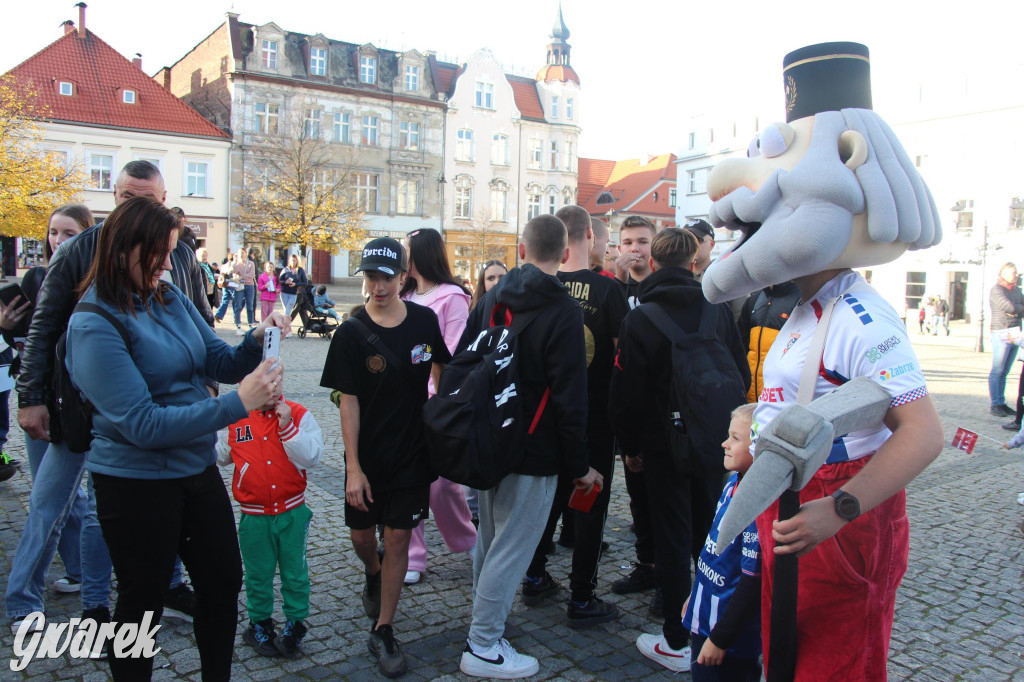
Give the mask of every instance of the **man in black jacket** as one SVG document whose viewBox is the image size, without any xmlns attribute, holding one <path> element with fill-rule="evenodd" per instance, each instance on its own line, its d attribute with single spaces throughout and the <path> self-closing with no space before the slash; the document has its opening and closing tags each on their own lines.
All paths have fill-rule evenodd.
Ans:
<svg viewBox="0 0 1024 682">
<path fill-rule="evenodd" d="M 566 227 L 557 217 L 543 214 L 527 223 L 518 252 L 525 265 L 512 270 L 476 305 L 457 348 L 465 349 L 487 325 L 495 304 L 506 305 L 515 316 L 532 318 L 518 335 L 519 369 L 518 389 L 526 415 L 535 415 L 547 388 L 551 395 L 533 433 L 526 437 L 525 458 L 519 468 L 491 489 L 479 492 L 480 520 L 474 563 L 472 624 L 459 669 L 470 676 L 515 679 L 534 675 L 540 667 L 535 658 L 520 654 L 503 638 L 505 623 L 517 589 L 545 527 L 560 472 L 575 480 L 577 487 L 588 489 L 604 483 L 600 474 L 588 466 L 586 443 L 587 406 L 581 396 L 587 395 L 587 370 L 582 312 L 555 274 L 568 255 Z"/>
<path fill-rule="evenodd" d="M 630 312 L 623 321 L 611 382 L 609 414 L 613 430 L 627 458 L 627 464 L 643 466 L 655 539 L 655 574 L 664 599 L 664 623 L 661 635 L 642 634 L 636 643 L 643 654 L 676 672 L 689 670 L 688 634 L 681 624 L 680 609 L 690 589 L 689 555 L 695 563 L 713 518 L 724 472 L 719 453 L 701 453 L 691 474 L 678 473 L 670 457 L 669 428 L 669 390 L 671 363 L 670 341 L 643 312 L 643 304 L 658 303 L 686 333 L 698 330 L 703 293 L 690 271 L 698 246 L 693 234 L 678 228 L 666 228 L 656 236 L 651 247 L 652 274 L 645 280 L 640 293 L 641 308 Z M 728 304 L 718 304 L 717 337 L 729 351 L 744 386 L 750 382 L 750 372 L 739 335 Z"/>
</svg>

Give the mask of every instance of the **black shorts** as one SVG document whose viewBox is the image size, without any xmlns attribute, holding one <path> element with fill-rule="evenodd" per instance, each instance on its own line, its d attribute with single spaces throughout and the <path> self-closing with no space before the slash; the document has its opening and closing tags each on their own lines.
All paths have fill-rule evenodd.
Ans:
<svg viewBox="0 0 1024 682">
<path fill-rule="evenodd" d="M 430 484 L 422 486 L 378 493 L 373 493 L 374 501 L 368 504 L 368 511 L 361 511 L 345 502 L 345 525 L 351 529 L 360 530 L 371 528 L 381 523 L 387 527 L 398 529 L 413 529 L 423 520 L 428 519 Z"/>
</svg>

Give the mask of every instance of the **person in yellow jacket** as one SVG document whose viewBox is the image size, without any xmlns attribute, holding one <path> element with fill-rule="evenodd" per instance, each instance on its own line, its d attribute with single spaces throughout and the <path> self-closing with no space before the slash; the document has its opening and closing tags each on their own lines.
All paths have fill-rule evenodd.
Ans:
<svg viewBox="0 0 1024 682">
<path fill-rule="evenodd" d="M 799 301 L 800 293 L 795 283 L 791 281 L 765 288 L 749 296 L 744 305 L 737 323 L 742 337 L 748 350 L 747 355 L 751 371 L 751 383 L 747 395 L 747 403 L 758 403 L 763 387 L 763 369 L 764 359 L 775 340 L 780 330 Z"/>
</svg>

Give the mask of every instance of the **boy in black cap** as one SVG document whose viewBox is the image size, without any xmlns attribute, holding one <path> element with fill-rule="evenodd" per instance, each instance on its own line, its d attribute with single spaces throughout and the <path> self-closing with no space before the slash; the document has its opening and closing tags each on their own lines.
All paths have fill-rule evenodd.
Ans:
<svg viewBox="0 0 1024 682">
<path fill-rule="evenodd" d="M 715 245 L 715 239 L 713 227 L 707 220 L 696 218 L 687 221 L 682 227 L 695 236 L 698 242 L 698 251 L 692 269 L 694 277 L 699 282 L 703 273 L 711 263 L 711 253 Z"/>
<path fill-rule="evenodd" d="M 346 490 L 345 523 L 350 529 L 353 545 L 366 570 L 366 585 L 363 592 L 363 608 L 374 622 L 368 643 L 369 651 L 377 658 L 382 673 L 390 678 L 405 673 L 408 665 L 393 634 L 393 621 L 408 562 L 408 547 L 411 531 L 427 514 L 430 484 L 436 477 L 431 471 L 422 435 L 421 409 L 427 398 L 427 379 L 432 375 L 436 386 L 443 366 L 451 359 L 433 310 L 398 298 L 406 276 L 405 252 L 395 239 L 377 238 L 365 245 L 360 266 L 368 296 L 365 306 L 346 321 L 333 336 L 320 385 L 341 391 L 340 412 L 346 463 Z M 377 551 L 376 525 L 383 522 L 387 552 L 382 561 Z"/>
</svg>

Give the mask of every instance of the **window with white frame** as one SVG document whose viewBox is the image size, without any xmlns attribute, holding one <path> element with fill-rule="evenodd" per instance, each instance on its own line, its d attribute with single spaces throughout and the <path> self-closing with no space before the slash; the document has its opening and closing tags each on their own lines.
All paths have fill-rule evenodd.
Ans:
<svg viewBox="0 0 1024 682">
<path fill-rule="evenodd" d="M 123 103 L 128 104 L 136 104 L 136 93 L 134 90 L 126 89 L 123 92 Z"/>
<path fill-rule="evenodd" d="M 557 96 L 552 96 L 551 100 L 550 115 L 550 119 L 558 119 L 559 99 Z"/>
<path fill-rule="evenodd" d="M 574 112 L 574 98 L 566 98 L 566 120 L 573 120 Z"/>
<path fill-rule="evenodd" d="M 472 215 L 472 184 L 468 177 L 462 177 L 456 180 L 455 187 L 455 212 L 454 214 L 456 218 L 470 219 Z"/>
<path fill-rule="evenodd" d="M 574 149 L 574 145 L 572 141 L 566 141 L 565 162 L 565 170 L 570 172 L 573 171 L 573 165 L 574 161 L 573 157 Z"/>
<path fill-rule="evenodd" d="M 67 81 L 59 81 L 59 94 L 63 96 L 72 96 L 74 93 L 74 88 L 72 83 Z"/>
<path fill-rule="evenodd" d="M 278 42 L 275 40 L 263 40 L 261 53 L 262 65 L 264 69 L 277 69 L 278 49 Z"/>
<path fill-rule="evenodd" d="M 507 222 L 508 218 L 508 186 L 499 180 L 491 185 L 491 220 L 502 222 Z"/>
<path fill-rule="evenodd" d="M 419 181 L 410 179 L 402 179 L 397 182 L 396 207 L 396 213 L 407 215 L 416 215 L 419 211 L 419 189 L 420 185 Z"/>
<path fill-rule="evenodd" d="M 474 157 L 474 145 L 473 132 L 468 129 L 461 129 L 457 132 L 456 149 L 455 157 L 457 161 L 473 161 Z"/>
<path fill-rule="evenodd" d="M 136 153 L 134 156 L 134 160 L 148 161 L 157 167 L 163 173 L 163 158 L 158 156 L 144 153 Z"/>
<path fill-rule="evenodd" d="M 542 208 L 542 196 L 539 189 L 531 190 L 528 197 L 528 215 L 527 220 L 531 220 L 540 215 Z"/>
<path fill-rule="evenodd" d="M 90 179 L 90 188 L 92 189 L 108 191 L 112 189 L 112 173 L 114 165 L 114 158 L 112 154 L 103 152 L 97 152 L 87 151 L 87 167 Z"/>
<path fill-rule="evenodd" d="M 420 124 L 403 120 L 399 125 L 399 134 L 400 148 L 408 150 L 419 150 L 420 128 Z"/>
<path fill-rule="evenodd" d="M 255 105 L 255 111 L 254 126 L 255 132 L 267 134 L 278 134 L 279 105 L 275 103 L 257 102 Z"/>
<path fill-rule="evenodd" d="M 362 173 L 356 174 L 356 201 L 358 209 L 368 213 L 376 213 L 378 210 L 378 190 L 379 178 L 378 174 Z"/>
<path fill-rule="evenodd" d="M 548 213 L 552 215 L 556 213 L 557 209 L 557 195 L 554 190 L 550 190 L 548 197 Z"/>
<path fill-rule="evenodd" d="M 377 61 L 376 57 L 368 56 L 360 56 L 360 82 L 370 84 L 376 84 L 376 75 Z"/>
<path fill-rule="evenodd" d="M 378 142 L 378 118 L 375 116 L 362 116 L 362 144 L 368 146 L 377 146 Z"/>
<path fill-rule="evenodd" d="M 669 191 L 669 207 L 674 209 L 677 205 L 677 189 L 672 187 Z"/>
<path fill-rule="evenodd" d="M 530 139 L 529 143 L 528 164 L 529 168 L 539 169 L 542 167 L 543 147 L 543 141 L 539 139 Z"/>
<path fill-rule="evenodd" d="M 552 140 L 550 144 L 550 161 L 549 170 L 557 170 L 558 166 L 558 145 L 557 141 Z"/>
<path fill-rule="evenodd" d="M 314 47 L 310 49 L 310 75 L 317 76 L 325 76 L 327 67 L 327 52 L 326 48 L 318 48 Z"/>
<path fill-rule="evenodd" d="M 506 166 L 510 165 L 510 149 L 508 136 L 503 134 L 494 134 L 492 139 L 491 158 L 491 164 L 496 165 Z"/>
<path fill-rule="evenodd" d="M 687 171 L 688 190 L 688 194 L 700 194 L 706 192 L 706 169 L 697 169 Z"/>
<path fill-rule="evenodd" d="M 481 108 L 494 109 L 493 90 L 493 84 L 482 82 L 476 82 L 475 101 L 475 106 Z"/>
<path fill-rule="evenodd" d="M 320 132 L 321 110 L 317 109 L 310 109 L 306 111 L 303 131 L 305 139 L 318 139 L 320 136 Z"/>
<path fill-rule="evenodd" d="M 333 125 L 334 129 L 334 138 L 335 142 L 350 143 L 350 114 L 345 112 L 335 112 Z"/>
<path fill-rule="evenodd" d="M 405 68 L 405 77 L 404 82 L 406 91 L 418 91 L 419 87 L 419 78 L 420 68 L 419 66 L 407 65 Z"/>
<path fill-rule="evenodd" d="M 695 149 L 696 143 L 695 132 L 688 132 L 688 149 L 691 150 Z"/>
<path fill-rule="evenodd" d="M 185 159 L 185 180 L 183 192 L 186 196 L 201 197 L 210 197 L 209 190 L 210 162 L 206 160 L 197 160 Z"/>
</svg>

